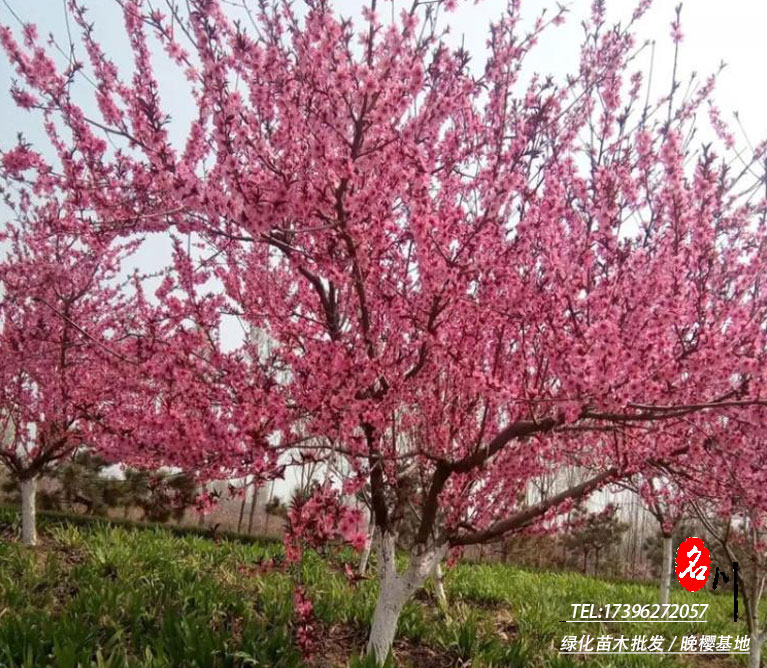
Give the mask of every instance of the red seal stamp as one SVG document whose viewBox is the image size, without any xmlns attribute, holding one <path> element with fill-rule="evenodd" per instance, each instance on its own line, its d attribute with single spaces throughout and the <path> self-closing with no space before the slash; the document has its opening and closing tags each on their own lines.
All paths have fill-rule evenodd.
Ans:
<svg viewBox="0 0 767 668">
<path fill-rule="evenodd" d="M 711 561 L 709 551 L 699 537 L 689 537 L 679 545 L 676 554 L 676 565 L 675 570 L 678 581 L 687 590 L 691 592 L 697 591 L 705 586 L 709 574 Z"/>
</svg>

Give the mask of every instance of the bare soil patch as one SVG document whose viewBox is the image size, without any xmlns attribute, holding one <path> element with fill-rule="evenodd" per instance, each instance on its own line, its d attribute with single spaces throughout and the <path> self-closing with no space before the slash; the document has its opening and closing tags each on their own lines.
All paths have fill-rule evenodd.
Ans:
<svg viewBox="0 0 767 668">
<path fill-rule="evenodd" d="M 320 633 L 322 640 L 313 664 L 317 668 L 334 668 L 340 665 L 346 665 L 350 657 L 363 652 L 367 641 L 367 631 L 351 624 L 334 624 L 325 626 Z M 397 665 L 412 665 L 418 668 L 460 668 L 465 665 L 461 660 L 442 649 L 437 648 L 418 643 L 406 638 L 398 638 L 394 644 L 393 653 Z"/>
</svg>

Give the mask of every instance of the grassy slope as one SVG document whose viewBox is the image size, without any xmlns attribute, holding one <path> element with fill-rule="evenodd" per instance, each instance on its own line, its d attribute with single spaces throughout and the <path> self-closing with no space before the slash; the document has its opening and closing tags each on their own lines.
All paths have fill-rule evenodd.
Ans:
<svg viewBox="0 0 767 668">
<path fill-rule="evenodd" d="M 213 542 L 203 537 L 174 535 L 162 529 L 132 529 L 101 524 L 74 526 L 63 520 L 44 520 L 42 549 L 30 550 L 14 542 L 0 540 L 0 665 L 4 668 L 83 667 L 252 666 L 298 667 L 304 665 L 291 640 L 292 582 L 290 574 L 274 571 L 262 573 L 258 562 L 282 552 L 275 543 Z M 674 591 L 673 602 L 711 603 L 706 624 L 565 624 L 558 622 L 571 616 L 570 603 L 655 603 L 657 593 L 655 587 L 608 582 L 572 574 L 537 573 L 499 565 L 460 565 L 448 572 L 446 586 L 451 602 L 451 622 L 437 615 L 428 592 L 409 604 L 401 618 L 397 665 L 415 665 L 419 668 L 454 665 L 491 666 L 668 666 L 691 665 L 686 657 L 594 657 L 589 660 L 557 655 L 563 634 L 661 634 L 668 637 L 690 633 L 745 634 L 744 623 L 732 624 L 732 597 Z M 375 583 L 369 580 L 352 587 L 344 577 L 339 563 L 308 554 L 301 574 L 314 602 L 323 648 L 315 665 L 358 665 L 359 661 L 347 659 L 361 645 L 375 601 Z M 736 658 L 698 659 L 698 665 L 738 666 Z M 8 529 L 15 520 L 6 512 L 0 514 L 0 528 Z"/>
</svg>

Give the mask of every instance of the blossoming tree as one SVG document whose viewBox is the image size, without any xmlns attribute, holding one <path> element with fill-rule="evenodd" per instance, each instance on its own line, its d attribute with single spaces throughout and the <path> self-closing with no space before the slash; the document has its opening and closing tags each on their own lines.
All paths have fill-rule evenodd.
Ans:
<svg viewBox="0 0 767 668">
<path fill-rule="evenodd" d="M 725 561 L 714 565 L 725 575 L 719 575 L 718 584 L 723 585 L 726 580 L 734 590 L 737 576 L 737 594 L 740 601 L 738 619 L 746 624 L 750 637 L 748 667 L 755 668 L 761 666 L 762 651 L 767 638 L 767 624 L 760 608 L 767 577 L 767 481 L 761 462 L 763 458 L 764 448 L 765 419 L 763 413 L 750 411 L 727 415 L 708 425 L 701 435 L 705 442 L 703 456 L 696 462 L 672 471 L 679 485 L 691 498 L 690 504 L 713 541 L 712 546 Z M 734 561 L 739 565 L 736 573 Z"/>
<path fill-rule="evenodd" d="M 674 554 L 673 533 L 683 519 L 686 508 L 686 503 L 690 501 L 686 496 L 687 489 L 677 484 L 674 476 L 662 468 L 647 467 L 643 472 L 621 485 L 641 498 L 646 509 L 657 522 L 661 537 L 661 574 L 659 594 L 659 604 L 664 605 L 669 604 L 672 578 L 674 571 Z M 674 464 L 677 470 L 684 470 L 685 463 L 690 457 L 695 462 L 701 454 L 700 449 L 694 449 L 692 454 L 686 453 L 675 458 Z"/>
<path fill-rule="evenodd" d="M 39 476 L 83 448 L 99 452 L 109 460 L 141 468 L 180 467 L 195 474 L 198 481 L 236 477 L 246 473 L 261 481 L 279 473 L 275 457 L 265 446 L 272 420 L 278 419 L 284 399 L 271 400 L 278 394 L 273 383 L 257 383 L 261 377 L 250 365 L 247 349 L 228 354 L 221 350 L 218 331 L 220 317 L 216 297 L 195 295 L 193 284 L 185 281 L 183 251 L 177 250 L 176 272 L 168 273 L 152 301 L 144 295 L 140 276 L 126 281 L 122 265 L 139 243 L 116 240 L 67 207 L 50 191 L 35 198 L 23 187 L 13 194 L 8 179 L 7 200 L 14 213 L 0 236 L 4 251 L 0 271 L 0 461 L 20 483 L 22 503 L 22 536 L 25 543 L 36 544 L 35 497 Z M 5 165 L 14 165 L 6 153 Z"/>
<path fill-rule="evenodd" d="M 128 250 L 125 245 L 105 243 L 97 237 L 75 232 L 77 222 L 63 214 L 52 199 L 47 205 L 33 207 L 28 201 L 22 204 L 19 219 L 7 226 L 1 237 L 5 252 L 0 264 L 0 434 L 0 460 L 21 485 L 23 541 L 29 544 L 36 544 L 35 497 L 38 478 L 47 469 L 88 443 L 83 417 L 103 404 L 115 402 L 119 389 L 103 371 L 112 352 L 109 347 L 112 333 L 122 331 L 121 320 L 126 317 L 127 303 L 114 283 L 121 256 Z"/>
<path fill-rule="evenodd" d="M 763 156 L 733 173 L 711 145 L 698 149 L 688 140 L 698 112 L 709 100 L 714 80 L 694 84 L 683 97 L 677 81 L 658 102 L 645 95 L 632 28 L 648 4 L 642 2 L 626 28 L 606 25 L 603 3 L 596 3 L 575 71 L 562 82 L 525 72 L 526 57 L 547 25 L 563 21 L 561 12 L 522 31 L 519 2 L 512 0 L 490 31 L 487 64 L 476 73 L 465 50 L 446 45 L 439 16 L 456 2 L 418 0 L 384 25 L 375 0 L 365 9 L 361 26 L 337 15 L 327 0 L 305 0 L 300 12 L 288 2 L 264 3 L 238 20 L 216 0 L 190 0 L 188 14 L 171 5 L 167 16 L 138 0 L 120 2 L 135 62 L 130 78 L 124 76 L 99 43 L 82 7 L 69 3 L 88 62 L 59 65 L 28 26 L 21 44 L 7 28 L 0 38 L 20 77 L 12 92 L 17 103 L 67 127 L 74 143 L 59 185 L 88 206 L 98 223 L 125 234 L 176 229 L 211 247 L 206 266 L 226 308 L 270 339 L 270 360 L 251 364 L 260 388 L 271 376 L 286 399 L 272 426 L 281 436 L 266 444 L 271 452 L 345 459 L 340 491 L 351 494 L 368 484 L 377 537 L 380 591 L 367 648 L 383 663 L 390 650 L 401 608 L 450 549 L 489 541 L 548 519 L 578 498 L 614 479 L 690 451 L 685 435 L 722 411 L 762 406 L 764 296 L 758 278 L 764 259 L 763 205 L 751 179 Z M 162 50 L 187 78 L 196 107 L 183 146 L 170 142 L 168 113 L 153 65 Z M 539 501 L 525 499 L 529 481 L 568 466 L 594 471 L 586 481 Z M 404 573 L 395 566 L 395 539 L 405 514 L 419 521 Z M 87 114 L 67 83 L 87 71 L 98 113 Z M 305 516 L 297 526 L 357 540 L 346 525 L 338 532 Z M 712 106 L 712 125 L 725 144 L 731 141 Z M 102 134 L 121 148 L 108 151 Z"/>
</svg>

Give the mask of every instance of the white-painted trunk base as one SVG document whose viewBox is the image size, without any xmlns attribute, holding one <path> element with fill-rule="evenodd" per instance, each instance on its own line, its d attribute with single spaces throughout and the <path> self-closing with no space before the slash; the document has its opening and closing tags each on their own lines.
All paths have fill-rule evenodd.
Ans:
<svg viewBox="0 0 767 668">
<path fill-rule="evenodd" d="M 673 558 L 673 546 L 672 537 L 664 535 L 662 539 L 662 551 L 663 555 L 660 588 L 660 605 L 669 604 L 671 581 L 671 574 L 674 569 Z"/>
<path fill-rule="evenodd" d="M 405 604 L 417 589 L 422 586 L 426 579 L 445 556 L 447 550 L 447 546 L 434 546 L 419 553 L 411 555 L 408 569 L 401 574 L 397 573 L 395 559 L 396 536 L 386 533 L 381 533 L 377 541 L 379 553 L 378 569 L 380 581 L 380 588 L 371 628 L 367 649 L 368 654 L 374 656 L 379 665 L 383 665 L 390 653 L 395 636 L 399 617 Z"/>
<path fill-rule="evenodd" d="M 748 668 L 761 668 L 762 664 L 761 663 L 762 639 L 757 635 L 752 635 L 748 663 Z"/>
<path fill-rule="evenodd" d="M 434 567 L 433 572 L 435 591 L 438 605 L 443 611 L 447 610 L 448 603 L 443 581 L 443 572 L 439 561 Z"/>
<path fill-rule="evenodd" d="M 395 636 L 399 617 L 406 602 L 410 595 L 403 580 L 398 578 L 385 584 L 381 582 L 381 589 L 374 613 L 367 650 L 368 654 L 374 655 L 378 664 L 383 666 L 390 652 Z"/>
<path fill-rule="evenodd" d="M 21 496 L 22 524 L 22 539 L 25 545 L 37 545 L 36 516 L 36 502 L 37 478 L 32 478 L 20 482 Z"/>
</svg>

